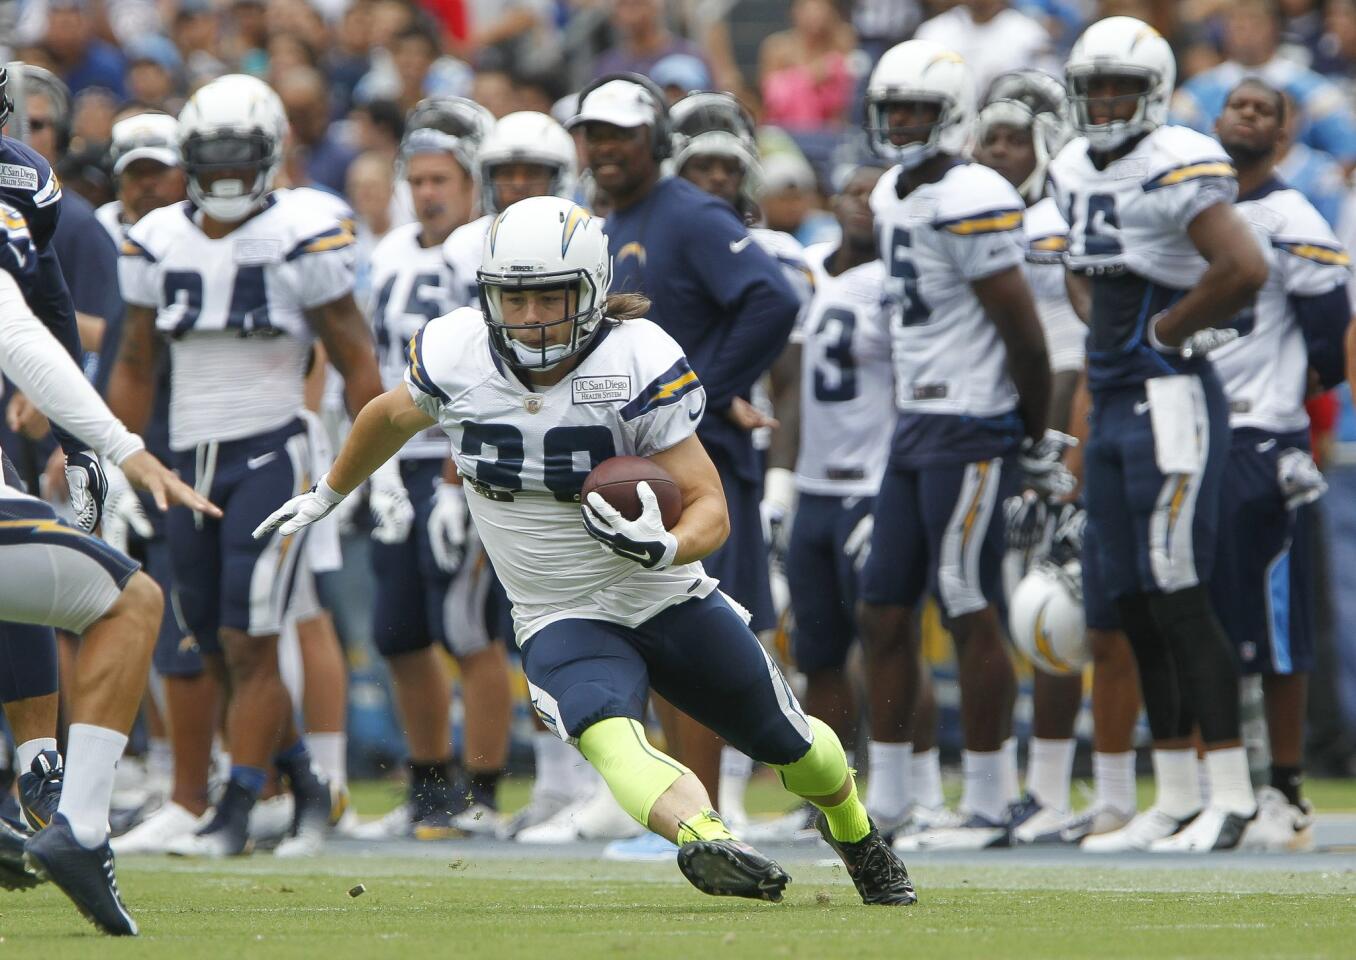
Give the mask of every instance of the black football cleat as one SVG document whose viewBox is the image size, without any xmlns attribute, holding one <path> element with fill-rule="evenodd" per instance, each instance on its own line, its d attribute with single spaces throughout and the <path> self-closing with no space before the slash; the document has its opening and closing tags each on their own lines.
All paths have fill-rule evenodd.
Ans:
<svg viewBox="0 0 1356 960">
<path fill-rule="evenodd" d="M 28 839 L 25 850 L 25 859 L 30 870 L 40 878 L 52 881 L 70 898 L 82 915 L 101 931 L 114 936 L 136 936 L 139 928 L 122 902 L 114 869 L 114 855 L 106 839 L 99 847 L 91 849 L 79 844 L 64 814 L 55 814 L 49 826 Z"/>
<path fill-rule="evenodd" d="M 733 896 L 777 902 L 783 900 L 783 890 L 792 879 L 776 862 L 766 857 L 747 844 L 732 839 L 692 841 L 682 845 L 677 854 L 677 861 L 682 874 L 698 889 L 713 896 Z"/>
<path fill-rule="evenodd" d="M 47 827 L 56 812 L 60 800 L 64 770 L 60 754 L 53 750 L 44 750 L 34 759 L 29 770 L 20 775 L 18 783 L 21 809 L 30 828 L 35 832 Z"/>
<path fill-rule="evenodd" d="M 41 882 L 39 878 L 28 872 L 24 863 L 24 849 L 27 836 L 0 820 L 0 888 L 11 890 L 25 890 L 37 885 Z"/>
<path fill-rule="evenodd" d="M 892 905 L 905 906 L 917 903 L 917 896 L 904 864 L 872 822 L 870 833 L 860 841 L 850 843 L 837 840 L 830 833 L 825 816 L 821 813 L 818 824 L 820 834 L 842 859 L 864 903 L 868 905 Z"/>
</svg>

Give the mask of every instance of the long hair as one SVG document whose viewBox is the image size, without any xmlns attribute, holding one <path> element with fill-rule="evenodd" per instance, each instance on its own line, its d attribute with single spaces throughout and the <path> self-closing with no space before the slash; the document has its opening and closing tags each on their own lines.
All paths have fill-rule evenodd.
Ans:
<svg viewBox="0 0 1356 960">
<path fill-rule="evenodd" d="M 623 321 L 644 317 L 650 312 L 651 300 L 642 293 L 614 293 L 608 295 L 605 301 L 604 314 L 609 320 Z"/>
</svg>

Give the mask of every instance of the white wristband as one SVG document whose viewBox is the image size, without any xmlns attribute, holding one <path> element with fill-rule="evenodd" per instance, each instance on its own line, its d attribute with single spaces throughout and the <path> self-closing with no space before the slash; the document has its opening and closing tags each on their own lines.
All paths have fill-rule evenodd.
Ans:
<svg viewBox="0 0 1356 960">
<path fill-rule="evenodd" d="M 1167 311 L 1162 311 L 1151 317 L 1148 322 L 1146 332 L 1146 337 L 1151 347 L 1162 354 L 1175 356 L 1181 354 L 1181 347 L 1173 347 L 1165 344 L 1158 338 L 1156 327 Z"/>
</svg>

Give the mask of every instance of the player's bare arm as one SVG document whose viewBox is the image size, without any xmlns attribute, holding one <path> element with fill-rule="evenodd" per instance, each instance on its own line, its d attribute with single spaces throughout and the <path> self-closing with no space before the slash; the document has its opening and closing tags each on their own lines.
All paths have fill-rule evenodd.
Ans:
<svg viewBox="0 0 1356 960">
<path fill-rule="evenodd" d="M 156 308 L 128 304 L 126 311 L 123 330 L 118 352 L 108 386 L 108 404 L 113 413 L 134 431 L 143 430 L 150 418 L 155 396 L 155 371 L 161 348 L 161 341 L 155 330 Z"/>
<path fill-rule="evenodd" d="M 1019 267 L 1013 267 L 974 282 L 972 288 L 1004 342 L 1008 358 L 1008 371 L 1019 394 L 1019 408 L 1027 435 L 1035 441 L 1045 434 L 1049 406 L 1050 382 L 1049 366 L 1044 336 L 1029 290 Z"/>
<path fill-rule="evenodd" d="M 1090 323 L 1092 308 L 1092 286 L 1091 281 L 1088 277 L 1070 270 L 1065 270 L 1065 287 L 1071 307 L 1082 322 L 1086 325 Z"/>
<path fill-rule="evenodd" d="M 350 412 L 359 411 L 371 400 L 381 393 L 381 381 L 375 355 L 371 330 L 350 293 L 307 312 L 307 320 L 321 341 L 330 361 L 344 378 L 346 406 Z"/>
<path fill-rule="evenodd" d="M 666 470 L 675 479 L 683 498 L 683 515 L 671 532 L 679 543 L 673 563 L 684 564 L 701 560 L 721 546 L 729 535 L 729 519 L 723 491 L 718 473 L 705 449 L 695 435 L 690 435 L 676 445 L 653 456 L 651 460 Z"/>
<path fill-rule="evenodd" d="M 1225 326 L 1240 311 L 1249 306 L 1266 280 L 1268 273 L 1266 262 L 1247 223 L 1227 203 L 1217 203 L 1203 210 L 1187 226 L 1188 237 L 1209 265 L 1199 282 L 1161 316 L 1154 327 L 1155 336 L 1166 346 L 1179 346 L 1193 333 L 1209 327 Z"/>
<path fill-rule="evenodd" d="M 420 431 L 435 425 L 436 421 L 415 404 L 405 384 L 401 383 L 374 398 L 361 409 L 346 440 L 326 478 L 327 483 L 337 492 L 346 495 L 358 486 Z"/>
</svg>

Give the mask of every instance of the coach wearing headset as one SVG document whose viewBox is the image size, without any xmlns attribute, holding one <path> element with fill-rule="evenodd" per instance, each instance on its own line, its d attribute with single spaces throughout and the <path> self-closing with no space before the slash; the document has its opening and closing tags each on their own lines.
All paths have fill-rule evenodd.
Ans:
<svg viewBox="0 0 1356 960">
<path fill-rule="evenodd" d="M 671 150 L 665 95 L 649 79 L 633 74 L 616 74 L 597 79 L 581 92 L 576 114 L 566 126 L 582 132 L 584 159 L 609 207 L 606 230 L 614 266 L 613 291 L 641 291 L 653 301 L 649 317 L 671 335 L 683 349 L 706 389 L 707 403 L 697 435 L 720 471 L 730 518 L 730 536 L 722 548 L 702 562 L 709 573 L 720 580 L 723 591 L 750 611 L 754 631 L 772 629 L 775 623 L 759 509 L 762 489 L 762 467 L 749 431 L 765 422 L 748 402 L 751 389 L 787 344 L 800 304 L 777 262 L 752 241 L 732 207 L 680 178 L 662 175 L 661 164 Z M 719 752 L 682 750 L 682 758 L 715 795 Z"/>
</svg>

